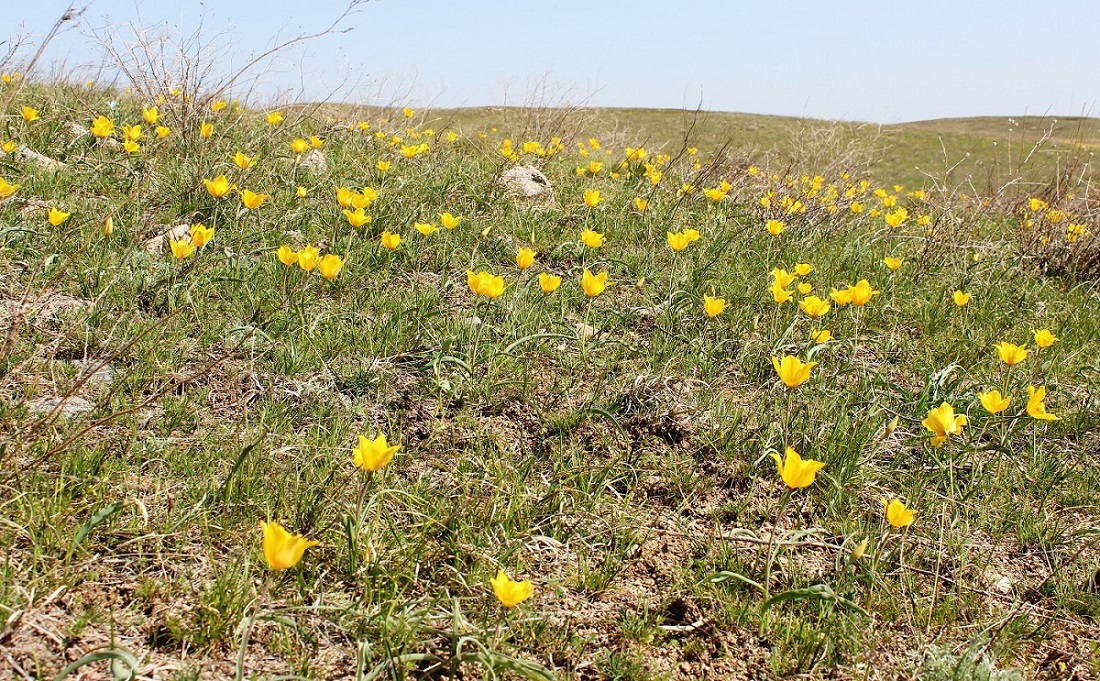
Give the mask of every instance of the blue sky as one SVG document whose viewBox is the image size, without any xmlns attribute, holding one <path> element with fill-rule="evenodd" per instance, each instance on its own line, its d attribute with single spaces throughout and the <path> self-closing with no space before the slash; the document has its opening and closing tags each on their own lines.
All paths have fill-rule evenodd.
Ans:
<svg viewBox="0 0 1100 681">
<path fill-rule="evenodd" d="M 505 104 L 587 104 L 595 106 L 691 108 L 886 122 L 958 116 L 1043 114 L 1100 116 L 1100 11 L 1095 0 L 932 0 L 914 1 L 740 0 L 684 2 L 645 0 L 376 0 L 363 5 L 341 25 L 352 30 L 290 49 L 265 75 L 256 99 L 305 98 L 442 107 Z M 95 36 L 106 25 L 167 25 L 179 35 L 194 29 L 201 17 L 225 65 L 242 63 L 279 33 L 285 36 L 321 29 L 339 15 L 345 3 L 335 0 L 238 0 L 226 2 L 103 0 L 85 0 L 88 10 L 79 25 L 64 32 L 49 56 L 73 68 L 99 60 Z M 42 36 L 69 3 L 43 0 L 16 8 L 14 32 Z"/>
</svg>

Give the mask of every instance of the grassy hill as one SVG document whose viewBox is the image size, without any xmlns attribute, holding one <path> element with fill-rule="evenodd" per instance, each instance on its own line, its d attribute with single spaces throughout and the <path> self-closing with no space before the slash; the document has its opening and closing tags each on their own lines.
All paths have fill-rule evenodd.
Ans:
<svg viewBox="0 0 1100 681">
<path fill-rule="evenodd" d="M 767 164 L 771 169 L 826 174 L 840 170 L 863 171 L 876 182 L 914 187 L 956 187 L 985 194 L 995 192 L 1009 183 L 1038 194 L 1055 179 L 1081 173 L 1100 147 L 1100 119 L 1072 117 L 1064 118 L 1031 116 L 955 118 L 885 125 L 752 114 L 661 109 L 476 107 L 425 111 L 425 124 L 455 128 L 471 134 L 496 130 L 500 136 L 513 136 L 514 140 L 558 136 L 579 140 L 592 137 L 621 146 L 627 143 L 670 153 L 692 145 L 709 155 L 721 151 L 737 162 Z M 338 105 L 325 105 L 317 110 L 321 117 L 384 117 L 384 110 Z"/>
</svg>

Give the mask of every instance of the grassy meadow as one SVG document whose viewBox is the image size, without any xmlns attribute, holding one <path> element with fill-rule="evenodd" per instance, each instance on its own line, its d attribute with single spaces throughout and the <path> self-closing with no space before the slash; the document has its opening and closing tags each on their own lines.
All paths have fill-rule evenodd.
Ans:
<svg viewBox="0 0 1100 681">
<path fill-rule="evenodd" d="M 1100 677 L 1100 393 L 1100 244 L 1089 157 L 1100 138 L 1097 121 L 977 119 L 877 127 L 745 115 L 633 110 L 369 110 L 330 105 L 252 111 L 199 93 L 162 92 L 147 99 L 96 85 L 25 83 L 17 77 L 0 86 L 0 434 L 0 668 L 9 678 L 222 679 L 1094 679 Z M 516 164 L 538 167 L 553 189 L 535 198 L 518 197 L 497 180 Z"/>
</svg>

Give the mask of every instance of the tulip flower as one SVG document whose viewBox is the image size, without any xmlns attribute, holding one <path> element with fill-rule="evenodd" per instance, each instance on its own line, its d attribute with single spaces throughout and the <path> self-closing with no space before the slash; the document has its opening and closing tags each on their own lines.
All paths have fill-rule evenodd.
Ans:
<svg viewBox="0 0 1100 681">
<path fill-rule="evenodd" d="M 600 190 L 586 189 L 583 194 L 583 200 L 586 206 L 590 208 L 596 207 L 602 199 Z"/>
<path fill-rule="evenodd" d="M 682 251 L 686 247 L 700 238 L 699 232 L 694 229 L 686 229 L 676 233 L 670 232 L 666 232 L 668 245 L 676 252 Z"/>
<path fill-rule="evenodd" d="M 792 389 L 804 383 L 810 376 L 812 368 L 817 365 L 816 361 L 804 363 L 798 358 L 787 354 L 781 361 L 775 356 L 771 358 L 774 369 L 781 380 L 787 387 Z"/>
<path fill-rule="evenodd" d="M 916 511 L 908 508 L 899 500 L 894 498 L 887 502 L 882 499 L 884 514 L 888 522 L 895 528 L 901 528 L 909 525 L 913 523 L 915 519 Z"/>
<path fill-rule="evenodd" d="M 877 290 L 873 290 L 868 281 L 865 279 L 859 281 L 856 285 L 848 287 L 848 291 L 851 297 L 851 303 L 856 306 L 861 307 L 867 304 L 873 296 L 881 292 Z"/>
<path fill-rule="evenodd" d="M 850 288 L 840 290 L 834 289 L 831 290 L 830 297 L 838 306 L 843 306 L 852 303 L 852 293 Z"/>
<path fill-rule="evenodd" d="M 22 185 L 17 184 L 10 184 L 0 177 L 0 201 L 11 197 Z"/>
<path fill-rule="evenodd" d="M 1009 366 L 1013 366 L 1022 362 L 1026 359 L 1028 352 L 1026 345 L 1016 345 L 1005 341 L 1003 341 L 994 345 L 1002 362 Z"/>
<path fill-rule="evenodd" d="M 281 112 L 275 111 L 266 114 L 265 119 L 268 124 L 274 126 L 279 124 L 284 120 L 284 116 Z"/>
<path fill-rule="evenodd" d="M 434 233 L 438 230 L 437 226 L 431 223 L 423 223 L 415 222 L 414 227 L 421 235 L 428 236 Z"/>
<path fill-rule="evenodd" d="M 311 245 L 301 248 L 297 253 L 297 261 L 300 268 L 305 271 L 311 271 L 316 267 L 320 260 L 319 251 L 317 247 Z"/>
<path fill-rule="evenodd" d="M 903 264 L 905 259 L 901 258 L 886 256 L 888 257 L 884 257 L 883 261 L 888 268 L 893 271 L 898 270 Z"/>
<path fill-rule="evenodd" d="M 1033 332 L 1033 337 L 1037 346 L 1040 348 L 1046 348 L 1054 344 L 1054 343 L 1060 339 L 1049 330 L 1044 328 Z"/>
<path fill-rule="evenodd" d="M 784 269 L 774 268 L 770 273 L 774 280 L 774 284 L 779 287 L 786 289 L 795 281 L 795 275 L 791 274 Z"/>
<path fill-rule="evenodd" d="M 353 451 L 353 461 L 355 466 L 371 472 L 375 472 L 390 462 L 396 452 L 401 449 L 402 445 L 389 445 L 384 434 L 379 434 L 374 440 L 370 440 L 360 434 L 358 441 L 358 445 Z"/>
<path fill-rule="evenodd" d="M 373 218 L 365 213 L 364 209 L 359 208 L 353 211 L 347 210 L 348 209 L 343 210 L 343 214 L 350 226 L 357 228 L 371 222 Z"/>
<path fill-rule="evenodd" d="M 791 299 L 791 293 L 787 290 L 783 288 L 776 282 L 769 288 L 775 302 L 781 305 Z"/>
<path fill-rule="evenodd" d="M 309 143 L 312 148 L 320 148 L 324 146 L 324 140 L 315 135 L 309 138 Z"/>
<path fill-rule="evenodd" d="M 468 270 L 467 273 L 469 287 L 474 294 L 480 296 L 484 296 L 490 299 L 494 299 L 498 297 L 503 293 L 505 286 L 503 277 L 491 275 L 489 272 L 483 270 L 476 273 Z"/>
<path fill-rule="evenodd" d="M 252 167 L 256 164 L 255 157 L 248 156 L 238 150 L 233 159 L 234 163 L 241 169 L 247 169 Z"/>
<path fill-rule="evenodd" d="M 201 137 L 208 139 L 212 136 L 214 127 L 212 123 L 202 123 L 200 127 L 200 133 Z"/>
<path fill-rule="evenodd" d="M 797 290 L 801 295 L 806 295 L 812 292 L 814 288 L 813 285 L 807 282 L 802 282 L 798 284 Z"/>
<path fill-rule="evenodd" d="M 171 252 L 175 258 L 181 260 L 191 256 L 195 250 L 195 245 L 189 241 L 181 240 L 172 240 L 170 243 Z"/>
<path fill-rule="evenodd" d="M 163 139 L 167 137 L 171 132 L 170 128 L 162 125 L 155 128 L 155 132 L 158 139 Z"/>
<path fill-rule="evenodd" d="M 777 236 L 783 232 L 786 228 L 786 224 L 779 220 L 769 219 L 766 223 L 766 230 L 773 236 Z"/>
<path fill-rule="evenodd" d="M 923 426 L 933 433 L 930 444 L 934 447 L 939 447 L 947 440 L 950 435 L 961 434 L 962 427 L 969 422 L 965 415 L 956 415 L 952 406 L 944 401 L 940 406 L 931 410 L 922 422 Z"/>
<path fill-rule="evenodd" d="M 770 452 L 770 455 L 776 462 L 780 476 L 786 486 L 791 489 L 805 488 L 813 483 L 817 472 L 826 465 L 822 462 L 810 459 L 803 460 L 799 454 L 792 447 L 787 447 L 785 453 L 785 461 L 775 452 Z"/>
<path fill-rule="evenodd" d="M 634 197 L 632 202 L 636 210 L 643 212 L 647 209 L 649 201 L 647 199 L 640 197 Z"/>
<path fill-rule="evenodd" d="M 114 127 L 113 120 L 101 115 L 92 121 L 92 124 L 89 129 L 94 136 L 101 139 L 108 137 L 113 133 Z"/>
<path fill-rule="evenodd" d="M 277 249 L 276 254 L 280 262 L 288 266 L 294 265 L 298 260 L 298 252 L 287 245 L 282 245 Z"/>
<path fill-rule="evenodd" d="M 379 172 L 384 173 L 388 172 L 392 166 L 391 162 L 387 160 L 381 160 L 376 163 L 376 167 Z"/>
<path fill-rule="evenodd" d="M 103 230 L 104 236 L 108 237 L 112 235 L 114 227 L 113 221 L 112 217 L 108 216 L 104 222 L 103 226 Z"/>
<path fill-rule="evenodd" d="M 399 247 L 402 239 L 400 234 L 383 231 L 380 237 L 381 246 L 388 250 L 394 250 Z"/>
<path fill-rule="evenodd" d="M 808 296 L 800 302 L 800 309 L 812 318 L 817 318 L 822 316 L 829 312 L 832 307 L 829 302 L 816 296 Z"/>
<path fill-rule="evenodd" d="M 307 197 L 308 191 L 306 187 L 298 185 L 295 191 L 297 198 L 301 199 Z"/>
<path fill-rule="evenodd" d="M 236 188 L 236 184 L 230 184 L 225 175 L 218 175 L 215 179 L 211 180 L 204 178 L 203 183 L 210 195 L 215 198 L 221 198 L 225 196 L 232 190 Z"/>
<path fill-rule="evenodd" d="M 964 292 L 960 290 L 955 290 L 953 294 L 953 300 L 956 306 L 961 307 L 967 305 L 971 298 L 971 294 Z"/>
<path fill-rule="evenodd" d="M 299 138 L 292 141 L 291 144 L 292 151 L 297 154 L 301 154 L 304 153 L 310 149 L 310 145 L 308 141 Z"/>
<path fill-rule="evenodd" d="M 276 522 L 262 522 L 263 539 L 262 546 L 265 559 L 272 570 L 284 570 L 295 566 L 300 562 L 306 549 L 318 544 L 317 541 L 306 540 L 304 536 L 298 535 L 292 535 Z"/>
<path fill-rule="evenodd" d="M 516 258 L 516 264 L 521 269 L 526 269 L 532 266 L 536 255 L 534 250 L 526 248 L 521 248 L 518 252 Z"/>
<path fill-rule="evenodd" d="M 190 227 L 190 234 L 192 243 L 197 247 L 202 247 L 212 239 L 214 235 L 214 228 L 209 228 L 201 224 L 197 224 Z"/>
<path fill-rule="evenodd" d="M 247 189 L 242 191 L 240 196 L 242 203 L 246 209 L 253 210 L 260 207 L 268 196 L 267 194 L 257 193 Z"/>
<path fill-rule="evenodd" d="M 1026 413 L 1033 418 L 1048 421 L 1060 420 L 1060 417 L 1046 411 L 1045 400 L 1046 394 L 1046 390 L 1044 386 L 1036 387 L 1028 385 L 1028 390 L 1029 398 L 1026 407 Z"/>
<path fill-rule="evenodd" d="M 227 103 L 223 100 L 218 100 L 212 103 L 211 108 L 212 112 L 219 112 L 227 107 Z"/>
<path fill-rule="evenodd" d="M 136 142 L 132 140 L 125 140 L 122 145 L 125 152 L 129 154 L 137 153 L 141 150 L 141 146 Z"/>
<path fill-rule="evenodd" d="M 52 226 L 57 227 L 67 221 L 72 213 L 63 211 L 55 207 L 51 207 L 48 212 L 48 221 Z"/>
<path fill-rule="evenodd" d="M 581 234 L 581 239 L 584 244 L 590 248 L 598 248 L 603 245 L 605 239 L 605 235 L 594 231 L 590 229 L 586 229 Z"/>
<path fill-rule="evenodd" d="M 560 286 L 562 281 L 561 277 L 547 273 L 540 273 L 538 277 L 538 282 L 541 289 L 544 293 L 551 293 L 557 290 Z"/>
<path fill-rule="evenodd" d="M 446 230 L 451 230 L 457 227 L 461 222 L 462 218 L 459 216 L 455 216 L 448 212 L 439 214 L 441 224 Z"/>
<path fill-rule="evenodd" d="M 723 298 L 715 298 L 704 294 L 703 301 L 704 310 L 709 317 L 714 318 L 723 312 L 727 306 L 727 301 Z"/>
<path fill-rule="evenodd" d="M 28 123 L 36 121 L 39 119 L 39 111 L 29 106 L 23 106 L 20 111 L 20 113 L 24 121 Z"/>
<path fill-rule="evenodd" d="M 814 266 L 810 264 L 806 263 L 797 263 L 794 268 L 796 274 L 800 276 L 805 276 L 809 274 L 814 271 Z"/>
<path fill-rule="evenodd" d="M 582 275 L 581 282 L 581 286 L 587 296 L 591 297 L 595 297 L 601 294 L 606 289 L 608 276 L 608 272 L 604 271 L 595 276 L 590 270 L 585 269 Z"/>
<path fill-rule="evenodd" d="M 811 330 L 811 339 L 815 341 L 818 344 L 822 344 L 827 342 L 832 339 L 831 331 L 824 329 L 822 330 Z"/>
<path fill-rule="evenodd" d="M 18 144 L 12 140 L 8 140 L 0 144 L 0 149 L 6 154 L 11 154 L 15 152 L 18 148 Z"/>
<path fill-rule="evenodd" d="M 995 389 L 977 395 L 984 409 L 991 414 L 996 414 L 1001 412 L 1008 408 L 1012 400 L 1012 397 L 1002 397 L 1000 390 Z"/>
<path fill-rule="evenodd" d="M 526 580 L 520 581 L 511 580 L 503 571 L 498 571 L 498 575 L 489 581 L 495 594 L 505 608 L 512 608 L 531 597 L 533 593 L 533 587 L 530 581 Z"/>
<path fill-rule="evenodd" d="M 143 135 L 143 131 L 141 125 L 134 125 L 132 126 L 122 125 L 123 140 L 127 141 L 135 142 L 141 139 Z"/>
</svg>

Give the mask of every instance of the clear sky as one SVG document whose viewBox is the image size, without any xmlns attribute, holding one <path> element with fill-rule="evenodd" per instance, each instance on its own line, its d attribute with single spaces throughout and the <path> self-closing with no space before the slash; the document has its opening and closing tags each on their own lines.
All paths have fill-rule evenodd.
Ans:
<svg viewBox="0 0 1100 681">
<path fill-rule="evenodd" d="M 352 30 L 293 48 L 265 76 L 260 98 L 305 98 L 438 107 L 508 104 L 586 104 L 596 106 L 690 108 L 888 122 L 959 116 L 1044 114 L 1100 116 L 1100 0 L 664 0 L 377 0 L 363 4 L 341 26 Z M 347 4 L 338 0 L 146 0 L 84 0 L 87 11 L 79 25 L 64 32 L 49 55 L 72 68 L 99 60 L 96 36 L 107 25 L 167 25 L 180 36 L 194 29 L 200 20 L 227 68 L 263 50 L 277 33 L 287 36 L 324 29 Z M 69 3 L 61 0 L 18 0 L 5 13 L 7 30 L 41 37 Z"/>
</svg>

